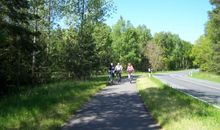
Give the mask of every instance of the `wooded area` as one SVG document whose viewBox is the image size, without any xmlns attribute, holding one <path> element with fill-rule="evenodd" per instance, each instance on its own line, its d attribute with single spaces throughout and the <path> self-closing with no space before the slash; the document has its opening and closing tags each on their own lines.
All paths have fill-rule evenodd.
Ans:
<svg viewBox="0 0 220 130">
<path fill-rule="evenodd" d="M 152 36 L 151 31 L 145 25 L 133 26 L 131 22 L 126 20 L 122 16 L 115 25 L 111 27 L 105 24 L 105 20 L 115 12 L 116 8 L 112 0 L 18 0 L 0 0 L 0 7 L 0 83 L 1 81 L 0 95 L 14 92 L 21 89 L 25 89 L 36 84 L 46 83 L 52 81 L 71 79 L 86 79 L 94 75 L 107 73 L 107 68 L 110 62 L 116 63 L 119 62 L 125 67 L 128 62 L 132 63 L 137 71 L 146 71 L 150 66 L 154 71 L 161 70 L 174 70 L 185 69 L 195 67 L 199 67 L 205 71 L 211 71 L 220 72 L 220 25 L 219 21 L 220 9 L 220 2 L 217 0 L 210 0 L 214 7 L 209 13 L 209 20 L 206 25 L 205 34 L 199 38 L 195 45 L 183 40 L 177 35 L 170 32 L 159 32 Z"/>
<path fill-rule="evenodd" d="M 220 74 L 220 21 L 220 1 L 218 0 L 210 0 L 210 2 L 213 6 L 213 10 L 208 12 L 209 16 L 209 19 L 205 26 L 205 34 L 199 38 L 193 48 L 192 52 L 192 56 L 194 56 L 195 60 L 193 61 L 195 66 L 200 67 L 201 70 L 205 71 L 209 71 L 216 72 L 219 74 Z"/>
</svg>

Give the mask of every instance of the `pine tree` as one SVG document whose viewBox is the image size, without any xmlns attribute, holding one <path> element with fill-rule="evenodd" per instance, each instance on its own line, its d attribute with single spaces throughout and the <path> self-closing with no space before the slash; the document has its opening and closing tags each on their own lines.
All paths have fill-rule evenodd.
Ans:
<svg viewBox="0 0 220 130">
<path fill-rule="evenodd" d="M 0 24 L 0 29 L 3 36 L 5 40 L 2 44 L 5 46 L 1 46 L 1 54 L 5 54 L 6 55 L 1 55 L 1 66 L 0 71 L 1 79 L 3 76 L 3 86 L 7 84 L 12 83 L 12 84 L 16 82 L 16 86 L 19 87 L 21 83 L 23 83 L 27 82 L 30 77 L 31 52 L 35 49 L 36 49 L 34 44 L 33 43 L 32 38 L 35 34 L 30 28 L 30 21 L 35 19 L 36 17 L 35 15 L 29 12 L 29 10 L 30 6 L 28 1 L 26 0 L 2 0 L 0 3 L 0 8 L 1 12 L 0 17 L 1 17 Z M 7 56 L 7 58 L 3 58 L 3 56 Z"/>
<path fill-rule="evenodd" d="M 210 21 L 209 19 L 206 29 L 207 36 L 210 38 L 213 44 L 214 55 L 213 59 L 214 57 L 214 68 L 215 66 L 214 70 L 219 73 L 220 73 L 220 36 L 219 38 L 220 34 L 220 21 L 219 23 L 220 19 L 220 1 L 218 0 L 210 0 L 210 3 L 214 6 L 213 10 L 209 12 Z"/>
</svg>

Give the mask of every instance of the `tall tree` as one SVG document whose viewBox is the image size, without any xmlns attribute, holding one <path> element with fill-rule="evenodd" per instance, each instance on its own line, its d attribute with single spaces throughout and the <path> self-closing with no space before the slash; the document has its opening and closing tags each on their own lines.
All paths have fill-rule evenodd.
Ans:
<svg viewBox="0 0 220 130">
<path fill-rule="evenodd" d="M 6 86 L 13 86 L 17 83 L 17 86 L 27 84 L 39 82 L 39 83 L 46 82 L 50 80 L 64 77 L 68 73 L 69 77 L 85 78 L 86 76 L 90 76 L 96 71 L 103 68 L 111 58 L 106 58 L 111 56 L 111 36 L 110 38 L 111 29 L 107 25 L 103 24 L 105 20 L 111 13 L 113 5 L 113 0 L 36 0 L 22 0 L 18 1 L 14 0 L 0 0 L 0 38 L 1 42 L 0 47 L 0 79 L 1 83 L 5 88 L 1 89 L 9 90 Z M 66 19 L 69 20 L 62 30 L 60 27 L 59 23 Z"/>
<path fill-rule="evenodd" d="M 204 36 L 201 36 L 196 42 L 196 43 L 193 47 L 192 51 L 192 55 L 194 58 L 193 64 L 198 67 L 203 71 L 211 71 L 215 70 L 214 66 L 213 57 L 214 53 L 213 51 L 212 44 L 209 38 Z"/>
<path fill-rule="evenodd" d="M 68 4 L 67 6 L 66 4 L 67 10 L 66 8 L 65 13 L 68 17 L 69 16 L 67 21 L 68 25 L 72 27 L 76 31 L 77 35 L 77 42 L 75 46 L 77 50 L 76 53 L 77 57 L 71 57 L 75 59 L 75 63 L 79 63 L 81 64 L 76 64 L 76 68 L 80 68 L 76 71 L 78 79 L 79 78 L 85 78 L 85 76 L 90 76 L 96 68 L 97 62 L 99 62 L 99 58 L 97 54 L 97 49 L 96 49 L 98 45 L 95 38 L 93 34 L 96 30 L 95 31 L 96 27 L 97 26 L 104 21 L 106 17 L 110 14 L 112 5 L 112 1 L 108 0 L 70 0 Z"/>
<path fill-rule="evenodd" d="M 150 29 L 149 29 L 144 25 L 140 25 L 136 28 L 138 36 L 139 51 L 141 58 L 140 64 L 137 67 L 137 69 L 142 71 L 146 71 L 148 68 L 147 66 L 149 65 L 148 60 L 144 53 L 145 53 L 145 48 L 147 44 L 150 40 L 152 40 L 153 37 L 152 37 Z"/>
<path fill-rule="evenodd" d="M 151 41 L 146 45 L 145 50 L 145 54 L 148 58 L 149 59 L 150 67 L 154 70 L 152 71 L 157 71 L 163 69 L 163 51 L 161 47 L 157 44 L 152 41 Z"/>
<path fill-rule="evenodd" d="M 192 65 L 190 65 L 192 59 L 189 58 L 190 54 L 190 53 L 187 52 L 187 50 L 191 51 L 191 44 L 188 42 L 181 40 L 179 36 L 175 34 L 173 34 L 169 32 L 158 32 L 160 33 L 156 33 L 153 39 L 153 41 L 161 47 L 163 51 L 164 68 L 164 69 L 173 70 L 180 69 L 184 69 Z M 188 64 L 185 64 L 186 63 Z"/>
<path fill-rule="evenodd" d="M 154 40 L 154 42 L 160 46 L 163 50 L 163 54 L 164 56 L 163 58 L 165 66 L 164 69 L 169 69 L 173 68 L 171 66 L 171 60 L 170 56 L 171 56 L 175 46 L 175 43 L 173 42 L 172 35 L 169 31 L 168 33 L 165 32 L 158 32 L 160 33 L 156 33 L 153 40 Z"/>
<path fill-rule="evenodd" d="M 102 70 L 106 69 L 106 65 L 107 66 L 112 62 L 113 58 L 113 52 L 111 47 L 112 43 L 112 40 L 110 35 L 111 33 L 111 28 L 105 24 L 101 23 L 95 26 L 94 31 L 92 35 L 93 36 L 96 47 L 95 51 L 97 56 L 96 63 L 96 70 L 98 73 L 98 70 Z"/>
<path fill-rule="evenodd" d="M 3 51 L 1 56 L 5 56 L 8 55 L 6 59 L 2 57 L 1 58 L 2 63 L 1 66 L 0 71 L 1 69 L 1 73 L 0 75 L 4 77 L 3 83 L 4 85 L 3 86 L 9 83 L 9 82 L 13 84 L 14 80 L 14 77 L 16 77 L 16 85 L 19 87 L 21 83 L 23 83 L 27 82 L 27 78 L 30 78 L 30 72 L 31 60 L 29 60 L 31 55 L 30 54 L 36 47 L 33 43 L 32 39 L 35 34 L 30 30 L 30 21 L 34 20 L 36 18 L 34 14 L 30 13 L 29 10 L 30 6 L 28 1 L 26 0 L 14 1 L 16 0 L 2 0 L 4 1 L 0 1 L 1 16 L 0 27 L 4 35 L 5 43 L 4 42 L 2 47 L 1 45 L 1 50 Z M 7 65 L 9 65 L 10 71 L 8 69 Z M 4 73 L 5 67 L 7 72 L 5 72 Z"/>
<path fill-rule="evenodd" d="M 59 60 L 54 60 L 53 55 L 56 52 L 53 52 L 54 48 L 57 45 L 52 45 L 54 44 L 53 39 L 56 39 L 57 36 L 53 35 L 55 34 L 54 32 L 58 25 L 58 21 L 62 18 L 63 8 L 64 1 L 58 0 L 29 0 L 31 8 L 28 10 L 39 16 L 39 19 L 37 19 L 31 22 L 32 28 L 35 32 L 40 32 L 40 37 L 34 37 L 33 40 L 34 44 L 40 46 L 40 49 L 37 50 L 32 52 L 32 77 L 34 77 L 35 81 L 43 81 L 42 78 L 46 78 L 50 79 L 52 73 L 57 70 L 55 70 L 56 66 L 53 65 Z"/>
<path fill-rule="evenodd" d="M 212 43 L 213 43 L 214 59 L 215 71 L 219 73 L 220 73 L 220 36 L 219 38 L 220 32 L 220 21 L 219 23 L 220 19 L 220 1 L 218 0 L 210 0 L 210 2 L 213 6 L 214 7 L 212 11 L 209 12 L 209 18 L 210 18 L 206 27 L 206 33 L 209 38 L 210 38 Z"/>
<path fill-rule="evenodd" d="M 113 41 L 112 46 L 114 54 L 114 60 L 120 62 L 125 65 L 130 62 L 130 63 L 134 64 L 136 68 L 141 68 L 136 66 L 140 66 L 141 60 L 142 62 L 141 51 L 141 45 L 142 47 L 144 43 L 145 42 L 140 40 L 145 40 L 143 37 L 142 39 L 138 36 L 142 36 L 145 35 L 146 32 L 143 31 L 148 31 L 148 30 L 141 31 L 143 30 L 138 30 L 132 25 L 130 21 L 125 21 L 121 16 L 117 23 L 113 26 L 112 37 Z M 148 37 L 145 38 L 148 39 Z"/>
<path fill-rule="evenodd" d="M 112 46 L 114 58 L 116 61 L 121 62 L 120 59 L 121 58 L 123 58 L 122 51 L 123 51 L 122 44 L 124 44 L 124 36 L 123 36 L 125 32 L 126 28 L 126 21 L 122 18 L 124 17 L 120 17 L 120 18 L 117 22 L 112 28 L 112 32 L 111 34 L 113 41 Z"/>
</svg>

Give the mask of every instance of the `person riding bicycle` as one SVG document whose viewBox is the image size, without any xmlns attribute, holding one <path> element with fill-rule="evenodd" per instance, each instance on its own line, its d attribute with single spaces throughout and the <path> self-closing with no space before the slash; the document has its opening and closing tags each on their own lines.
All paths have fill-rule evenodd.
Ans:
<svg viewBox="0 0 220 130">
<path fill-rule="evenodd" d="M 115 72 L 117 77 L 118 77 L 118 82 L 121 82 L 121 77 L 122 69 L 123 69 L 122 65 L 119 64 L 121 63 L 118 63 L 115 68 Z"/>
<path fill-rule="evenodd" d="M 128 78 L 131 84 L 132 80 L 132 74 L 134 70 L 133 65 L 132 67 L 131 63 L 128 63 L 127 70 L 128 74 Z"/>
<path fill-rule="evenodd" d="M 115 72 L 115 68 L 113 63 L 111 63 L 108 69 L 109 77 L 110 82 L 113 83 L 114 74 Z"/>
</svg>

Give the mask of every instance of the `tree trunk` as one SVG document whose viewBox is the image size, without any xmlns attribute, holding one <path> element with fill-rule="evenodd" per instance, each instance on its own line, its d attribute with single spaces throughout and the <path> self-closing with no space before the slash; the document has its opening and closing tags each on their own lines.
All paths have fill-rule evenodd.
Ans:
<svg viewBox="0 0 220 130">
<path fill-rule="evenodd" d="M 20 83 L 21 69 L 21 50 L 20 46 L 18 42 L 18 36 L 16 36 L 14 40 L 17 46 L 17 66 L 16 81 L 16 85 L 18 89 L 20 87 Z"/>
<path fill-rule="evenodd" d="M 52 7 L 52 0 L 49 0 L 49 4 L 48 7 L 49 5 L 48 10 L 48 40 L 49 40 L 47 44 L 46 49 L 47 54 L 49 54 L 50 49 L 49 48 L 50 44 L 49 46 L 50 42 L 51 28 L 51 24 L 52 26 L 51 21 Z"/>
<path fill-rule="evenodd" d="M 32 53 L 32 68 L 31 66 L 32 73 L 31 78 L 32 76 L 32 84 L 34 84 L 35 72 L 35 67 L 36 57 L 36 53 L 34 50 Z M 36 38 L 34 35 L 34 44 L 36 44 Z"/>
<path fill-rule="evenodd" d="M 32 74 L 31 73 L 32 80 L 32 84 L 34 84 L 35 73 L 35 69 L 36 57 L 36 52 L 37 51 L 33 50 L 32 55 L 32 68 L 31 66 Z M 38 7 L 36 6 L 38 6 L 36 2 L 35 4 L 34 9 L 34 15 L 38 14 Z M 35 21 L 35 32 L 39 31 L 38 30 L 38 24 L 36 19 Z M 36 42 L 36 36 L 34 36 L 33 43 L 35 46 Z"/>
</svg>

